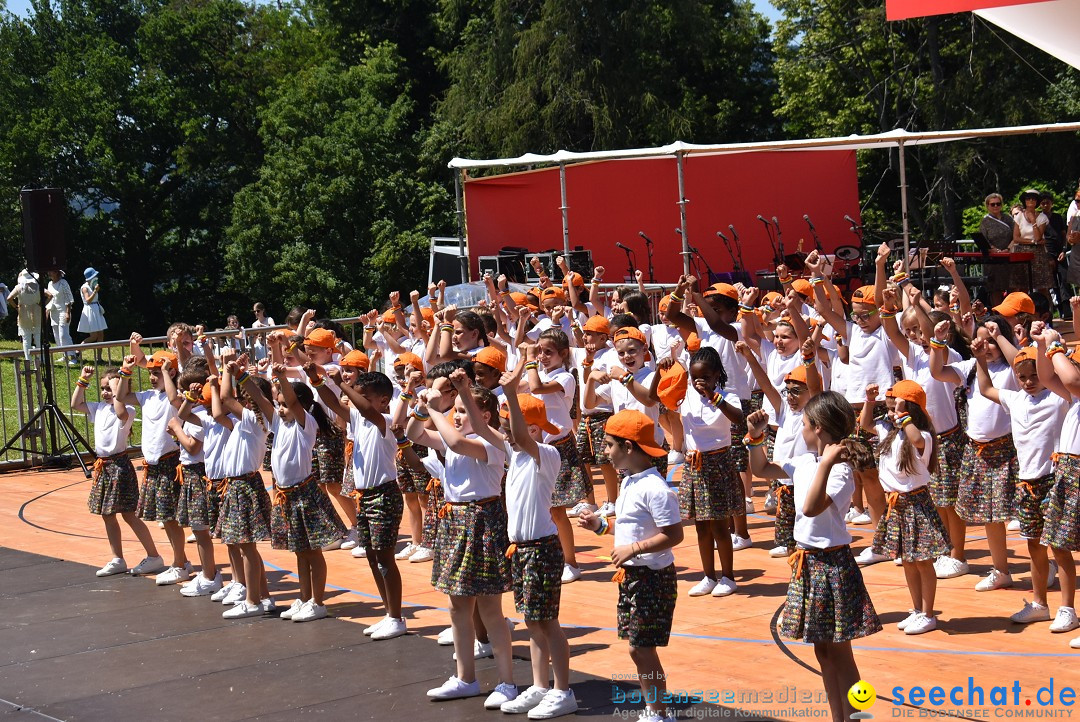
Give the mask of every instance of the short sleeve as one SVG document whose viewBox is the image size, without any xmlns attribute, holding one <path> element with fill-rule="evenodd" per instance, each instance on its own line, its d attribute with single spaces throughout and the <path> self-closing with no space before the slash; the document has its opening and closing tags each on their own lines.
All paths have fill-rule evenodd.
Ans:
<svg viewBox="0 0 1080 722">
<path fill-rule="evenodd" d="M 796 468 L 796 464 L 794 459 L 789 459 L 785 460 L 775 460 L 774 463 L 778 465 L 784 473 L 786 478 L 793 478 Z"/>
<path fill-rule="evenodd" d="M 186 423 L 183 426 L 185 433 L 193 439 L 199 441 L 203 440 L 205 433 L 204 427 L 196 424 Z"/>
<path fill-rule="evenodd" d="M 506 461 L 505 451 L 501 448 L 491 444 L 488 440 L 478 434 L 477 438 L 484 446 L 486 450 L 486 459 L 485 463 L 490 466 L 496 466 L 500 468 L 504 466 Z"/>
<path fill-rule="evenodd" d="M 140 406 L 145 405 L 146 401 L 150 396 L 156 392 L 149 390 L 135 392 L 134 396 L 137 400 Z"/>
<path fill-rule="evenodd" d="M 87 416 L 92 423 L 95 420 L 96 416 L 103 406 L 105 405 L 104 402 L 87 402 L 86 404 L 88 411 Z"/>
<path fill-rule="evenodd" d="M 725 389 L 721 392 L 723 401 L 737 409 L 741 409 L 741 399 L 734 393 Z"/>
<path fill-rule="evenodd" d="M 649 494 L 648 501 L 650 513 L 656 526 L 664 527 L 681 524 L 681 515 L 677 496 L 670 489 L 662 488 L 658 485 L 657 489 Z"/>
<path fill-rule="evenodd" d="M 283 420 L 279 414 L 275 414 L 272 421 L 271 426 L 271 431 L 276 435 L 279 433 Z"/>
<path fill-rule="evenodd" d="M 850 464 L 834 464 L 830 471 L 826 486 L 826 494 L 830 499 L 834 499 L 842 493 L 849 485 L 853 484 L 853 472 Z"/>
<path fill-rule="evenodd" d="M 1007 389 L 998 389 L 1000 405 L 1005 413 L 1011 416 L 1013 412 L 1013 408 L 1016 404 L 1022 392 L 1018 392 Z"/>
<path fill-rule="evenodd" d="M 968 376 L 974 368 L 976 361 L 975 359 L 969 359 L 965 360 L 961 360 L 947 365 L 946 367 L 954 370 L 961 379 L 961 383 L 965 382 Z"/>
<path fill-rule="evenodd" d="M 559 452 L 555 447 L 545 444 L 537 444 L 540 460 L 540 468 L 545 470 L 554 467 L 557 474 L 562 462 Z"/>
<path fill-rule="evenodd" d="M 444 466 L 436 454 L 433 452 L 422 458 L 421 461 L 428 475 L 434 478 L 442 479 L 444 476 Z"/>
</svg>

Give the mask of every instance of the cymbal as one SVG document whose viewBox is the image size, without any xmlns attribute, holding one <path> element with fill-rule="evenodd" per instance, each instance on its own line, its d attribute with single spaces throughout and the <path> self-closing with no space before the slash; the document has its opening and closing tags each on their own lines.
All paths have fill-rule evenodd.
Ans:
<svg viewBox="0 0 1080 722">
<path fill-rule="evenodd" d="M 834 253 L 835 257 L 841 260 L 848 261 L 854 261 L 859 259 L 862 254 L 861 250 L 855 246 L 846 245 L 837 247 Z"/>
</svg>

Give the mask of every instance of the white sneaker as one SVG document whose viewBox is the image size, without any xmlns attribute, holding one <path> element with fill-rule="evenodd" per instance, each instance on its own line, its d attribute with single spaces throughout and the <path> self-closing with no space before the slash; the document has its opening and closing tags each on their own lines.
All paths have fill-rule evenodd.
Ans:
<svg viewBox="0 0 1080 722">
<path fill-rule="evenodd" d="M 351 551 L 352 557 L 357 558 L 367 558 L 367 551 L 365 547 L 357 545 Z"/>
<path fill-rule="evenodd" d="M 290 607 L 281 613 L 279 618 L 287 620 L 291 619 L 301 608 L 305 602 L 299 599 L 295 599 L 290 606 Z"/>
<path fill-rule="evenodd" d="M 434 557 L 433 550 L 423 546 L 418 546 L 413 554 L 409 558 L 409 563 L 416 563 L 432 561 Z"/>
<path fill-rule="evenodd" d="M 387 618 L 387 620 L 374 632 L 369 636 L 374 640 L 383 640 L 392 639 L 406 634 L 407 630 L 406 621 L 402 618 Z"/>
<path fill-rule="evenodd" d="M 780 558 L 789 556 L 789 549 L 785 546 L 776 546 L 769 551 L 769 556 L 775 558 Z"/>
<path fill-rule="evenodd" d="M 598 516 L 607 517 L 615 516 L 616 512 L 614 503 L 606 501 L 600 505 L 597 514 Z"/>
<path fill-rule="evenodd" d="M 373 624 L 363 629 L 362 633 L 366 636 L 370 636 L 376 632 L 382 625 L 390 619 L 389 615 L 386 615 Z"/>
<path fill-rule="evenodd" d="M 996 569 L 992 569 L 975 587 L 976 591 L 990 591 L 1009 587 L 1013 586 L 1011 576 Z"/>
<path fill-rule="evenodd" d="M 727 577 L 722 577 L 716 584 L 711 593 L 712 597 L 722 597 L 727 596 L 735 592 L 737 588 L 737 584 L 731 579 Z"/>
<path fill-rule="evenodd" d="M 679 464 L 683 464 L 685 461 L 685 457 L 683 453 L 673 449 L 667 453 L 667 461 L 669 468 Z"/>
<path fill-rule="evenodd" d="M 1075 610 L 1071 607 L 1062 606 L 1059 607 L 1054 621 L 1049 628 L 1051 632 L 1058 633 L 1071 631 L 1080 626 Z"/>
<path fill-rule="evenodd" d="M 165 566 L 160 556 L 145 557 L 136 567 L 129 570 L 132 575 L 143 575 L 156 574 L 164 570 Z"/>
<path fill-rule="evenodd" d="M 400 560 L 407 560 L 418 550 L 418 546 L 410 542 L 400 551 L 395 554 L 395 559 Z"/>
<path fill-rule="evenodd" d="M 474 640 L 474 659 L 481 659 L 493 657 L 493 648 L 490 642 L 485 643 L 478 640 Z M 456 652 L 452 655 L 452 659 L 457 660 L 457 655 Z"/>
<path fill-rule="evenodd" d="M 1052 589 L 1057 585 L 1058 579 L 1058 566 L 1055 560 L 1051 559 L 1049 562 L 1047 582 L 1047 589 Z"/>
<path fill-rule="evenodd" d="M 356 528 L 352 527 L 348 532 L 342 541 L 339 548 L 343 550 L 353 550 L 358 544 L 358 537 Z"/>
<path fill-rule="evenodd" d="M 271 614 L 277 611 L 276 602 L 271 598 L 265 598 L 260 601 L 260 606 L 262 607 L 264 614 Z"/>
<path fill-rule="evenodd" d="M 245 600 L 241 600 L 239 603 L 222 613 L 222 617 L 226 619 L 238 619 L 259 616 L 264 614 L 261 604 L 250 604 Z"/>
<path fill-rule="evenodd" d="M 441 646 L 453 646 L 454 642 L 453 635 L 453 627 L 448 627 L 440 632 L 437 638 L 437 644 Z"/>
<path fill-rule="evenodd" d="M 704 576 L 701 581 L 691 588 L 688 594 L 692 597 L 708 596 L 717 585 L 717 581 L 707 576 Z"/>
<path fill-rule="evenodd" d="M 770 489 L 767 493 L 764 505 L 764 511 L 768 513 L 773 513 L 777 510 L 778 503 L 776 497 Z"/>
<path fill-rule="evenodd" d="M 328 615 L 325 605 L 316 605 L 312 599 L 302 605 L 300 609 L 292 616 L 291 621 L 295 623 L 301 623 L 326 618 Z"/>
<path fill-rule="evenodd" d="M 578 711 L 578 704 L 573 690 L 564 691 L 551 689 L 544 697 L 541 703 L 528 712 L 528 718 L 534 720 L 550 719 L 566 715 L 573 714 Z"/>
<path fill-rule="evenodd" d="M 866 525 L 871 524 L 872 520 L 869 514 L 865 511 L 859 512 L 849 521 L 852 525 Z"/>
<path fill-rule="evenodd" d="M 917 610 L 909 610 L 909 615 L 896 624 L 898 630 L 904 631 L 908 625 L 912 623 L 921 613 Z"/>
<path fill-rule="evenodd" d="M 158 528 L 160 528 L 164 529 L 165 527 L 164 521 L 158 521 L 157 524 Z"/>
<path fill-rule="evenodd" d="M 925 633 L 936 629 L 936 617 L 919 612 L 905 627 L 904 632 L 907 635 L 916 635 Z"/>
<path fill-rule="evenodd" d="M 128 571 L 128 568 L 124 559 L 120 558 L 113 558 L 100 569 L 96 571 L 96 577 L 104 577 L 122 573 Z"/>
<path fill-rule="evenodd" d="M 1047 606 L 1039 604 L 1035 602 L 1028 602 L 1025 598 L 1023 608 L 1010 616 L 1010 620 L 1015 623 L 1024 624 L 1028 624 L 1038 622 L 1049 621 L 1051 617 Z"/>
<path fill-rule="evenodd" d="M 501 709 L 502 705 L 508 702 L 515 700 L 518 696 L 518 689 L 516 685 L 504 683 L 500 683 L 496 687 L 489 695 L 486 699 L 484 705 L 485 709 L 492 710 Z"/>
<path fill-rule="evenodd" d="M 856 561 L 859 566 L 867 566 L 889 560 L 889 557 L 883 554 L 875 553 L 871 547 L 866 547 L 855 557 Z"/>
<path fill-rule="evenodd" d="M 755 512 L 753 499 L 750 497 L 744 497 L 744 513 L 748 515 L 752 514 Z"/>
<path fill-rule="evenodd" d="M 1080 649 L 1080 636 L 1070 641 L 1069 648 Z"/>
<path fill-rule="evenodd" d="M 736 534 L 731 534 L 733 551 L 737 551 L 749 548 L 752 546 L 752 540 L 748 537 L 741 537 Z"/>
<path fill-rule="evenodd" d="M 579 568 L 568 564 L 564 564 L 561 580 L 564 585 L 578 580 L 581 576 L 581 572 Z"/>
<path fill-rule="evenodd" d="M 186 538 L 186 543 L 190 544 L 196 542 L 196 537 L 194 533 L 192 531 Z"/>
<path fill-rule="evenodd" d="M 534 685 L 519 693 L 515 699 L 503 703 L 500 708 L 502 712 L 509 714 L 518 714 L 528 712 L 539 705 L 549 690 L 546 688 L 538 687 Z"/>
<path fill-rule="evenodd" d="M 844 519 L 845 523 L 850 523 L 860 512 L 853 507 L 849 507 L 849 511 L 845 514 Z"/>
<path fill-rule="evenodd" d="M 1006 528 L 1008 532 L 1017 532 L 1021 530 L 1021 525 L 1019 519 L 1014 519 L 1009 521 Z"/>
<path fill-rule="evenodd" d="M 578 517 L 583 511 L 587 510 L 593 512 L 597 512 L 598 507 L 586 501 L 581 501 L 567 512 L 568 517 Z"/>
<path fill-rule="evenodd" d="M 225 606 L 235 605 L 246 599 L 246 589 L 245 585 L 238 583 L 233 583 L 227 595 L 226 595 L 221 599 L 221 603 Z"/>
<path fill-rule="evenodd" d="M 189 561 L 183 568 L 179 567 L 170 567 L 155 577 L 155 583 L 162 586 L 175 584 L 183 580 L 189 580 L 194 572 L 193 568 Z"/>
<path fill-rule="evenodd" d="M 893 560 L 894 566 L 901 567 L 903 566 L 903 562 L 902 558 L 898 557 Z"/>
<path fill-rule="evenodd" d="M 222 588 L 222 578 L 219 571 L 213 580 L 208 579 L 200 573 L 190 582 L 181 588 L 181 595 L 187 597 L 193 597 L 213 595 L 219 592 Z"/>
<path fill-rule="evenodd" d="M 220 602 L 224 600 L 231 593 L 234 586 L 239 583 L 231 580 L 229 583 L 224 585 L 211 595 L 211 601 Z M 220 572 L 219 572 L 217 578 L 220 578 Z"/>
<path fill-rule="evenodd" d="M 470 683 L 466 683 L 462 681 L 455 676 L 452 676 L 440 686 L 436 688 L 428 690 L 427 697 L 438 700 L 446 700 L 473 697 L 482 694 L 478 680 Z"/>
<path fill-rule="evenodd" d="M 952 557 L 948 556 L 941 556 L 933 563 L 937 579 L 944 579 L 953 578 L 968 574 L 969 570 L 968 564 Z"/>
</svg>

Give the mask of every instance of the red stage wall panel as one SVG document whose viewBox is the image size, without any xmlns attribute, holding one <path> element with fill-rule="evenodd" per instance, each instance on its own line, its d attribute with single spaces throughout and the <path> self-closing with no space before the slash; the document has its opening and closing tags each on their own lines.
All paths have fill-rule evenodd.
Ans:
<svg viewBox="0 0 1080 722">
<path fill-rule="evenodd" d="M 697 247 L 715 272 L 732 271 L 732 262 L 716 233 L 719 229 L 729 236 L 728 225 L 733 223 L 741 239 L 744 268 L 752 272 L 773 267 L 773 252 L 758 214 L 779 219 L 786 253 L 792 253 L 802 237 L 805 252 L 815 247 L 803 214 L 809 214 L 827 251 L 857 243 L 844 214 L 860 219 L 855 151 L 790 151 L 691 156 L 684 160 L 685 189 L 687 198 L 687 234 L 691 245 Z M 614 245 L 618 241 L 634 250 L 639 268 L 647 273 L 647 254 L 639 230 L 655 240 L 654 265 L 657 282 L 672 283 L 682 271 L 681 240 L 675 230 L 680 224 L 676 162 L 674 158 L 596 161 L 566 167 L 570 248 L 580 246 L 592 250 L 594 262 L 609 269 L 605 280 L 619 282 L 627 273 L 626 255 Z M 496 255 L 503 246 L 518 246 L 537 252 L 563 248 L 558 167 L 467 181 L 465 185 L 466 224 L 473 274 L 478 274 L 478 256 Z"/>
<path fill-rule="evenodd" d="M 887 20 L 893 21 L 926 16 L 965 12 L 989 8 L 1036 3 L 1044 0 L 886 0 Z"/>
</svg>

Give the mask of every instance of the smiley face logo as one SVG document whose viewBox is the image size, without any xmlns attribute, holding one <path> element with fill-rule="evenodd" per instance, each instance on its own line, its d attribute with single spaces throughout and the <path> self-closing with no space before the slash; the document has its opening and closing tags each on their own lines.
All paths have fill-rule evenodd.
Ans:
<svg viewBox="0 0 1080 722">
<path fill-rule="evenodd" d="M 873 686 L 864 680 L 860 680 L 849 689 L 848 695 L 848 699 L 851 705 L 856 709 L 861 711 L 869 708 L 875 704 L 876 700 L 876 692 Z"/>
</svg>

